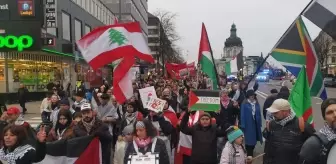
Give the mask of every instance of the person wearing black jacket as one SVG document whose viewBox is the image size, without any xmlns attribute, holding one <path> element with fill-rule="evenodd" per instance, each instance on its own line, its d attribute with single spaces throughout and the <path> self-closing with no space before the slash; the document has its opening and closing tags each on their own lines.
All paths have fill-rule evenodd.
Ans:
<svg viewBox="0 0 336 164">
<path fill-rule="evenodd" d="M 40 130 L 37 134 L 37 139 L 36 143 L 34 147 L 29 144 L 26 143 L 27 139 L 27 135 L 23 126 L 15 125 L 8 125 L 4 130 L 4 135 L 2 139 L 4 140 L 4 146 L 0 151 L 0 163 L 4 162 L 10 164 L 31 164 L 36 162 L 40 162 L 45 158 L 46 152 L 46 145 L 45 141 L 47 136 L 44 127 L 40 128 Z"/>
<path fill-rule="evenodd" d="M 267 111 L 267 107 L 268 109 L 277 98 L 277 93 L 279 92 L 275 89 L 273 89 L 269 92 L 271 92 L 271 95 L 267 97 L 264 103 L 263 108 L 263 114 L 265 121 L 266 119 Z"/>
<path fill-rule="evenodd" d="M 328 161 L 333 159 L 328 159 L 328 158 L 336 156 L 334 154 L 330 155 L 330 150 L 332 149 L 336 142 L 336 98 L 330 98 L 325 100 L 324 100 L 322 104 L 321 105 L 321 110 L 322 116 L 325 121 L 325 125 L 317 132 L 312 136 L 306 140 L 306 141 L 303 145 L 299 154 L 299 164 L 327 164 L 327 160 Z M 335 161 L 330 162 L 335 164 Z"/>
<path fill-rule="evenodd" d="M 263 164 L 297 164 L 299 161 L 299 157 L 298 155 L 303 144 L 309 137 L 313 135 L 315 131 L 313 127 L 309 124 L 304 122 L 303 118 L 296 117 L 294 112 L 292 112 L 291 107 L 288 101 L 284 99 L 278 99 L 274 101 L 271 107 L 267 109 L 270 113 L 272 113 L 275 119 L 270 121 L 266 126 L 267 134 L 266 132 L 264 136 L 267 142 L 265 145 L 265 155 L 263 159 Z"/>
<path fill-rule="evenodd" d="M 199 122 L 192 127 L 188 127 L 189 116 L 190 114 L 190 110 L 185 113 L 180 124 L 181 130 L 184 134 L 191 135 L 192 137 L 192 145 L 191 164 L 215 164 L 218 162 L 217 159 L 217 137 L 224 137 L 226 134 L 225 129 L 219 129 L 215 124 L 214 126 L 211 122 L 211 118 L 210 114 L 206 113 L 205 113 L 200 117 Z"/>
</svg>

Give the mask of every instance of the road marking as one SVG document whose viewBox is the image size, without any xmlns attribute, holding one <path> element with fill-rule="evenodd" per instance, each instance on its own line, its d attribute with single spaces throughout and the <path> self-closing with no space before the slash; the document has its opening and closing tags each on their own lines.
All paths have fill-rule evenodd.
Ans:
<svg viewBox="0 0 336 164">
<path fill-rule="evenodd" d="M 31 117 L 33 118 L 25 119 L 26 123 L 27 121 L 31 126 L 33 128 L 37 128 L 40 124 L 42 121 L 41 117 Z"/>
<path fill-rule="evenodd" d="M 255 91 L 257 92 L 255 93 L 264 99 L 265 99 L 269 96 L 267 94 L 259 91 Z"/>
</svg>

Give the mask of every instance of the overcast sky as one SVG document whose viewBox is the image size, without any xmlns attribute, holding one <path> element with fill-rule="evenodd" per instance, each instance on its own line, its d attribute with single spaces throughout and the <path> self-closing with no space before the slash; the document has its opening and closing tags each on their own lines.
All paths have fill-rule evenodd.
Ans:
<svg viewBox="0 0 336 164">
<path fill-rule="evenodd" d="M 279 39 L 290 25 L 309 2 L 311 0 L 148 0 L 149 12 L 153 12 L 159 9 L 170 11 L 179 14 L 176 20 L 177 30 L 178 34 L 183 38 L 177 44 L 184 50 L 185 58 L 189 62 L 197 60 L 201 30 L 201 23 L 204 22 L 206 26 L 215 58 L 220 58 L 223 50 L 225 39 L 229 37 L 232 23 L 235 23 L 237 27 L 237 35 L 243 40 L 244 52 L 244 56 L 255 55 L 260 55 L 261 51 L 265 55 L 271 50 Z M 306 19 L 304 19 L 308 30 L 313 39 L 319 34 L 320 29 Z M 271 59 L 270 63 L 274 63 L 274 61 Z"/>
</svg>

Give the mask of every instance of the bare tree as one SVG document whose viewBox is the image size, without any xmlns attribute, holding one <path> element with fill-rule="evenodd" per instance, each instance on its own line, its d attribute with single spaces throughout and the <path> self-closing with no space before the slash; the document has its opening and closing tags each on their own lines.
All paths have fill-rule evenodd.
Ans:
<svg viewBox="0 0 336 164">
<path fill-rule="evenodd" d="M 159 50 L 161 54 L 163 59 L 162 61 L 167 62 L 182 63 L 184 60 L 182 56 L 182 52 L 181 48 L 176 45 L 176 42 L 181 39 L 176 30 L 176 27 L 175 20 L 177 16 L 178 15 L 169 11 L 159 9 L 152 15 L 154 15 L 159 18 L 159 19 L 161 23 L 161 29 L 160 31 L 164 34 L 161 34 L 160 39 L 160 46 Z"/>
<path fill-rule="evenodd" d="M 330 53 L 331 51 L 333 39 L 326 33 L 322 31 L 321 31 L 317 37 L 313 42 L 318 58 L 321 68 L 325 68 L 324 71 L 325 74 L 327 74 L 328 70 L 328 65 L 327 61 Z"/>
<path fill-rule="evenodd" d="M 176 13 L 172 13 L 172 12 L 160 9 L 152 14 L 159 18 L 160 22 L 161 20 L 161 25 L 163 29 L 163 30 L 166 35 L 168 39 L 171 43 L 175 43 L 176 41 L 180 40 L 180 37 L 176 31 L 176 26 L 175 22 L 177 15 Z"/>
</svg>

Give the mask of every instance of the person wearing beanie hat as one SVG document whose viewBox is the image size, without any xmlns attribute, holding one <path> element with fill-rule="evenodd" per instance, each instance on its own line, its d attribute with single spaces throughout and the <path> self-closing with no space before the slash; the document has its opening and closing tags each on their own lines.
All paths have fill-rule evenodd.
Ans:
<svg viewBox="0 0 336 164">
<path fill-rule="evenodd" d="M 133 136 L 132 134 L 134 130 L 133 125 L 128 125 L 130 126 L 127 126 L 123 129 L 122 134 L 123 135 L 119 136 L 115 146 L 114 158 L 113 159 L 113 164 L 124 164 L 125 151 L 129 143 L 133 140 Z"/>
<path fill-rule="evenodd" d="M 218 137 L 224 137 L 226 134 L 225 129 L 222 129 L 218 128 L 216 124 L 212 124 L 211 119 L 211 117 L 209 113 L 203 113 L 200 117 L 198 123 L 191 127 L 188 126 L 189 118 L 190 114 L 190 110 L 184 114 L 182 118 L 182 120 L 180 124 L 181 132 L 182 132 L 187 135 L 191 135 L 192 139 L 191 163 L 208 164 L 217 164 L 217 141 Z"/>
<path fill-rule="evenodd" d="M 299 154 L 299 164 L 324 164 L 335 163 L 336 159 L 336 151 L 335 147 L 336 135 L 336 98 L 328 98 L 322 102 L 321 107 L 321 112 L 322 116 L 325 121 L 324 126 L 312 136 L 306 140 L 306 141 L 303 145 Z"/>
<path fill-rule="evenodd" d="M 226 143 L 221 155 L 220 162 L 220 164 L 245 164 L 249 162 L 251 162 L 251 159 L 247 160 L 247 156 L 246 151 L 243 144 L 243 132 L 236 126 L 230 126 L 226 131 L 228 139 L 227 143 Z"/>
</svg>

